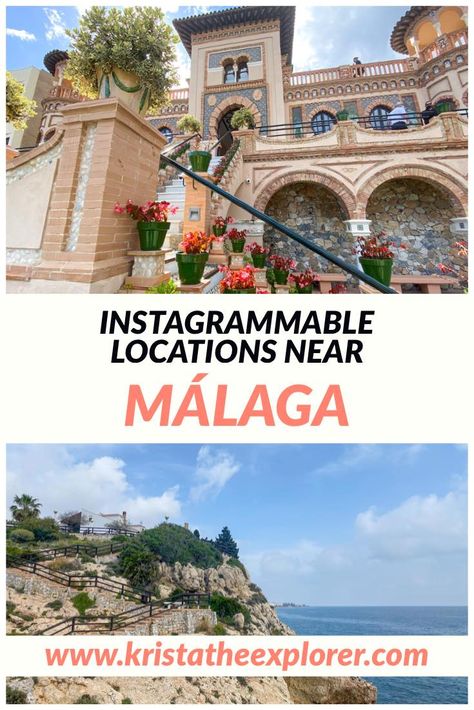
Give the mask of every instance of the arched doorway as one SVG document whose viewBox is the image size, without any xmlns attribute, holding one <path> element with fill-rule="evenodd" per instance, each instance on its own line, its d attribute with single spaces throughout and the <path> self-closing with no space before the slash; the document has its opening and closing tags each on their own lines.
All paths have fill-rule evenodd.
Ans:
<svg viewBox="0 0 474 710">
<path fill-rule="evenodd" d="M 219 145 L 217 153 L 222 156 L 226 154 L 233 142 L 231 131 L 232 131 L 231 121 L 232 117 L 236 110 L 242 107 L 236 106 L 225 112 L 219 120 L 217 126 L 217 136 L 219 140 L 222 139 L 222 141 Z"/>
<path fill-rule="evenodd" d="M 271 196 L 265 208 L 265 212 L 309 239 L 348 260 L 354 260 L 351 254 L 352 246 L 347 239 L 344 222 L 349 216 L 345 206 L 337 194 L 327 187 L 317 182 L 299 181 L 283 186 Z M 266 225 L 264 235 L 264 242 L 271 252 L 294 258 L 298 269 L 310 268 L 321 271 L 332 271 L 332 267 L 327 261 L 321 260 L 311 251 Z"/>
</svg>

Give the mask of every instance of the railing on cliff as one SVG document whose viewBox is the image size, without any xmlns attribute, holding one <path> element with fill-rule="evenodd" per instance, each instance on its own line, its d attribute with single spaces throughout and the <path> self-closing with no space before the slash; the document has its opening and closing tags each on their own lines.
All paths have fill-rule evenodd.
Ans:
<svg viewBox="0 0 474 710">
<path fill-rule="evenodd" d="M 115 593 L 144 603 L 149 603 L 153 595 L 147 590 L 133 587 L 125 583 L 119 583 L 102 576 L 90 574 L 76 575 L 53 569 L 36 561 L 29 561 L 7 556 L 7 566 L 12 567 L 48 580 L 65 587 L 78 589 L 93 588 L 103 591 Z"/>
<path fill-rule="evenodd" d="M 103 543 L 98 545 L 88 544 L 80 544 L 49 548 L 40 549 L 25 553 L 19 559 L 30 562 L 52 560 L 61 557 L 70 557 L 85 554 L 95 557 L 113 554 L 120 551 L 126 543 L 122 542 L 112 542 L 110 543 Z"/>
<path fill-rule="evenodd" d="M 75 616 L 66 618 L 55 624 L 39 631 L 37 635 L 65 635 L 95 633 L 111 633 L 141 621 L 145 621 L 151 618 L 169 614 L 178 608 L 208 608 L 210 604 L 210 593 L 185 593 L 176 597 L 171 601 L 164 601 L 150 602 L 146 605 L 133 607 L 117 614 L 109 615 L 99 615 L 87 617 Z"/>
<path fill-rule="evenodd" d="M 215 184 L 212 180 L 205 178 L 201 175 L 197 174 L 187 167 L 178 163 L 167 155 L 165 150 L 161 155 L 162 159 L 170 165 L 216 193 L 276 230 L 305 247 L 312 252 L 372 287 L 382 293 L 393 294 L 397 293 L 393 288 L 387 287 L 365 273 L 355 265 L 346 261 L 322 247 L 258 209 Z"/>
</svg>

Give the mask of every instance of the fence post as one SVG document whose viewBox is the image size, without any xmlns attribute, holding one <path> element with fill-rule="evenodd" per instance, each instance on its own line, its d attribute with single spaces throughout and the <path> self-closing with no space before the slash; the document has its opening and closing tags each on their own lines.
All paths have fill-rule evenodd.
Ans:
<svg viewBox="0 0 474 710">
<path fill-rule="evenodd" d="M 113 614 L 110 618 L 110 631 L 113 631 L 114 623 L 114 618 Z"/>
<path fill-rule="evenodd" d="M 76 617 L 72 617 L 71 622 L 71 633 L 74 633 L 75 629 L 75 625 Z"/>
</svg>

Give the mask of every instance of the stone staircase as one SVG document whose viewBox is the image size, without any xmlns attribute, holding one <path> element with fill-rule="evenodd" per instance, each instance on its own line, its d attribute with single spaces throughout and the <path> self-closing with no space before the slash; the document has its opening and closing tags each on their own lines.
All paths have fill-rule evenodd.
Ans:
<svg viewBox="0 0 474 710">
<path fill-rule="evenodd" d="M 169 249 L 176 250 L 182 237 L 182 231 L 184 211 L 185 195 L 185 191 L 182 177 L 178 175 L 167 185 L 159 189 L 156 195 L 156 201 L 167 201 L 173 206 L 175 206 L 179 209 L 175 215 L 171 215 L 169 220 L 171 225 L 164 243 L 163 249 Z"/>
</svg>

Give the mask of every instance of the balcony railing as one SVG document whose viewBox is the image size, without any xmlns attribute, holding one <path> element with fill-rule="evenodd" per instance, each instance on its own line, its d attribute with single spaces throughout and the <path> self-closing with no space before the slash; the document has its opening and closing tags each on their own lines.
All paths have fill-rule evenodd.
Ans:
<svg viewBox="0 0 474 710">
<path fill-rule="evenodd" d="M 313 120 L 296 123 L 279 124 L 271 125 L 263 125 L 258 127 L 259 135 L 266 138 L 292 139 L 302 138 L 305 136 L 312 136 L 321 135 L 331 130 L 338 122 L 336 117 L 330 119 L 326 117 L 321 119 L 315 118 Z M 355 115 L 350 117 L 350 120 L 363 128 L 374 129 L 381 131 L 390 130 L 392 122 L 388 115 L 361 116 Z M 406 112 L 405 118 L 409 128 L 420 127 L 425 125 L 422 112 Z M 461 117 L 468 118 L 468 108 L 452 109 L 456 113 Z"/>
<path fill-rule="evenodd" d="M 413 71 L 414 67 L 412 61 L 408 59 L 392 60 L 353 65 L 344 65 L 337 67 L 318 70 L 313 70 L 294 73 L 290 75 L 290 84 L 292 87 L 299 86 L 305 86 L 324 82 L 380 76 L 391 76 Z"/>
<path fill-rule="evenodd" d="M 187 88 L 180 88 L 176 89 L 172 89 L 170 92 L 170 99 L 171 101 L 175 101 L 188 100 L 189 98 L 189 89 Z"/>
<path fill-rule="evenodd" d="M 449 34 L 443 35 L 434 42 L 420 51 L 419 58 L 420 65 L 426 63 L 442 55 L 451 50 L 463 47 L 467 47 L 468 41 L 468 35 L 466 30 L 459 30 Z"/>
</svg>

